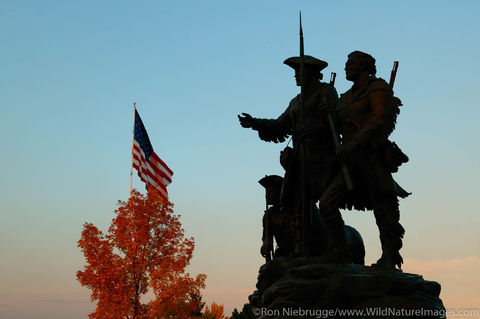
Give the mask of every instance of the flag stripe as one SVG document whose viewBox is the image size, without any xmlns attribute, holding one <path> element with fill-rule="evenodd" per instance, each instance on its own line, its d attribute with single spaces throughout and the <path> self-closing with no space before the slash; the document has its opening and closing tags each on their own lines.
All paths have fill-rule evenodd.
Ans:
<svg viewBox="0 0 480 319">
<path fill-rule="evenodd" d="M 160 191 L 161 195 L 166 199 L 168 198 L 166 187 L 160 183 L 158 179 L 157 181 L 151 174 L 147 173 L 148 169 L 141 167 L 139 167 L 138 163 L 134 161 L 134 163 L 133 167 L 137 169 L 138 171 L 138 175 L 142 181 L 146 183 L 148 188 L 148 185 L 151 185 Z"/>
<path fill-rule="evenodd" d="M 163 169 L 164 168 L 165 169 L 165 173 L 170 176 L 174 175 L 173 174 L 173 173 L 169 168 L 158 156 L 155 152 L 150 156 L 153 156 L 155 160 L 156 159 L 161 165 Z"/>
<path fill-rule="evenodd" d="M 165 199 L 168 199 L 167 188 L 157 181 L 153 180 L 151 176 L 147 174 L 144 174 L 144 172 L 140 173 L 141 169 L 140 171 L 138 164 L 134 162 L 133 167 L 137 169 L 138 171 L 138 175 L 142 181 L 146 183 L 147 185 L 146 187 L 150 186 L 154 187 L 159 191 L 161 196 Z"/>
<path fill-rule="evenodd" d="M 166 170 L 163 169 L 163 166 L 160 166 L 158 162 L 153 158 L 151 158 L 150 163 L 151 161 L 151 166 L 155 173 L 162 177 L 164 180 L 166 185 L 170 184 L 171 182 L 171 175 L 164 174 Z"/>
<path fill-rule="evenodd" d="M 168 175 L 164 172 L 167 170 L 162 170 L 158 163 L 157 164 L 153 155 L 157 155 L 153 152 L 150 157 L 149 164 L 148 168 L 151 169 L 153 174 L 157 174 L 161 176 L 165 181 L 166 186 L 167 185 L 171 183 L 171 177 L 173 173 Z M 136 141 L 135 140 L 133 150 L 134 154 L 134 158 L 136 156 L 143 161 L 147 163 L 145 159 L 145 155 Z"/>
<path fill-rule="evenodd" d="M 138 167 L 136 167 L 139 172 L 140 177 L 144 176 L 144 179 L 149 179 L 154 182 L 156 183 L 160 183 L 163 185 L 162 186 L 166 187 L 163 182 L 165 181 L 156 175 L 151 172 L 149 165 L 148 165 L 143 164 L 146 162 L 140 160 L 140 162 L 134 155 L 134 163 Z"/>
</svg>

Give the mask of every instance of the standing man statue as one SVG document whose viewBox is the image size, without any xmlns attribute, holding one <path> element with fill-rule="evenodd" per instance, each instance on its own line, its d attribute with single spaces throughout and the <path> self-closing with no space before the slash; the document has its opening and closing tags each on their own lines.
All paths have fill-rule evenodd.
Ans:
<svg viewBox="0 0 480 319">
<path fill-rule="evenodd" d="M 266 258 L 267 262 L 273 257 L 286 256 L 290 255 L 293 251 L 294 247 L 293 248 L 294 241 L 292 237 L 292 220 L 294 217 L 289 211 L 280 209 L 280 196 L 283 180 L 283 178 L 277 175 L 267 175 L 258 182 L 265 188 L 266 208 L 262 221 L 263 226 L 262 243 L 260 251 L 262 256 Z M 277 244 L 277 249 L 274 250 L 273 243 L 274 238 Z"/>
<path fill-rule="evenodd" d="M 305 197 L 312 213 L 315 203 L 327 185 L 329 174 L 335 159 L 335 150 L 326 115 L 334 109 L 338 100 L 338 96 L 334 87 L 329 84 L 320 81 L 323 77 L 321 72 L 328 64 L 324 61 L 305 55 L 303 59 L 303 68 L 300 67 L 301 57 L 291 57 L 283 62 L 295 70 L 295 77 L 297 86 L 302 86 L 302 93 L 292 99 L 286 110 L 276 119 L 264 119 L 254 118 L 245 112 L 238 116 L 242 127 L 255 129 L 262 140 L 276 143 L 285 141 L 288 136 L 292 134 L 293 146 L 293 152 L 288 154 L 285 165 L 287 166 L 284 184 L 282 190 L 282 206 L 290 206 L 295 213 L 296 234 L 295 239 L 295 254 L 300 255 L 305 254 L 305 245 L 308 240 L 305 235 L 306 224 L 313 216 L 305 216 Z M 300 177 L 305 176 L 305 181 Z M 300 174 L 303 169 L 304 175 Z"/>
<path fill-rule="evenodd" d="M 353 192 L 348 192 L 339 164 L 335 175 L 320 199 L 320 209 L 334 245 L 329 249 L 329 253 L 340 261 L 349 255 L 345 237 L 344 224 L 339 208 L 354 208 L 358 210 L 372 209 L 379 229 L 383 256 L 372 266 L 394 269 L 397 265 L 400 269 L 403 260 L 399 252 L 404 234 L 404 229 L 399 222 L 398 196 L 405 198 L 409 194 L 398 185 L 392 177 L 392 173 L 397 171 L 401 164 L 408 161 L 408 157 L 400 150 L 396 144 L 389 141 L 388 137 L 394 128 L 399 110 L 400 100 L 394 97 L 392 88 L 386 81 L 375 77 L 376 71 L 375 60 L 371 55 L 356 50 L 347 56 L 349 57 L 345 67 L 346 79 L 353 82 L 351 89 L 341 95 L 338 106 L 333 114 L 337 128 L 342 137 L 342 144 L 337 154 L 338 161 L 349 168 L 355 187 Z"/>
</svg>

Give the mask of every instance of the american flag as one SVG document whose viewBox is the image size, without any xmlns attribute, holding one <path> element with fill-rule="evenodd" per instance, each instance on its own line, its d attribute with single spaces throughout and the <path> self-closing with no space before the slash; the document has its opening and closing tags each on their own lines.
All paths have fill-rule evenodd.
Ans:
<svg viewBox="0 0 480 319">
<path fill-rule="evenodd" d="M 133 167 L 137 169 L 138 175 L 142 181 L 146 183 L 146 189 L 153 187 L 159 191 L 161 197 L 166 200 L 168 199 L 168 195 L 166 186 L 172 182 L 171 180 L 173 173 L 170 169 L 158 156 L 154 151 L 149 139 L 147 132 L 139 115 L 136 109 L 135 110 L 134 139 L 132 148 L 133 158 Z"/>
</svg>

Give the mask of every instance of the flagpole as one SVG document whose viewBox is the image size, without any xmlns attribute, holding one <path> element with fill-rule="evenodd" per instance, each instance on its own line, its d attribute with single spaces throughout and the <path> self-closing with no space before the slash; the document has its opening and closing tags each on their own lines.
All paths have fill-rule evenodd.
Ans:
<svg viewBox="0 0 480 319">
<path fill-rule="evenodd" d="M 133 105 L 134 105 L 133 118 L 133 125 L 132 142 L 132 146 L 131 163 L 130 182 L 130 186 L 129 197 L 131 197 L 132 189 L 133 170 L 133 152 L 134 142 L 135 124 L 135 118 L 136 106 L 136 102 L 134 102 Z"/>
</svg>

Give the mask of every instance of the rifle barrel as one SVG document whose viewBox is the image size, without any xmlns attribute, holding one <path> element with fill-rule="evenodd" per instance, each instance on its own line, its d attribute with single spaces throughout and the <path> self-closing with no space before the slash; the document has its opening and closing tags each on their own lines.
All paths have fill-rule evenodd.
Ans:
<svg viewBox="0 0 480 319">
<path fill-rule="evenodd" d="M 330 85 L 334 86 L 335 84 L 336 74 L 335 72 L 331 72 Z"/>
<path fill-rule="evenodd" d="M 392 89 L 393 89 L 394 84 L 396 76 L 397 71 L 398 69 L 399 61 L 394 61 L 393 67 L 391 73 L 389 84 Z"/>
</svg>

